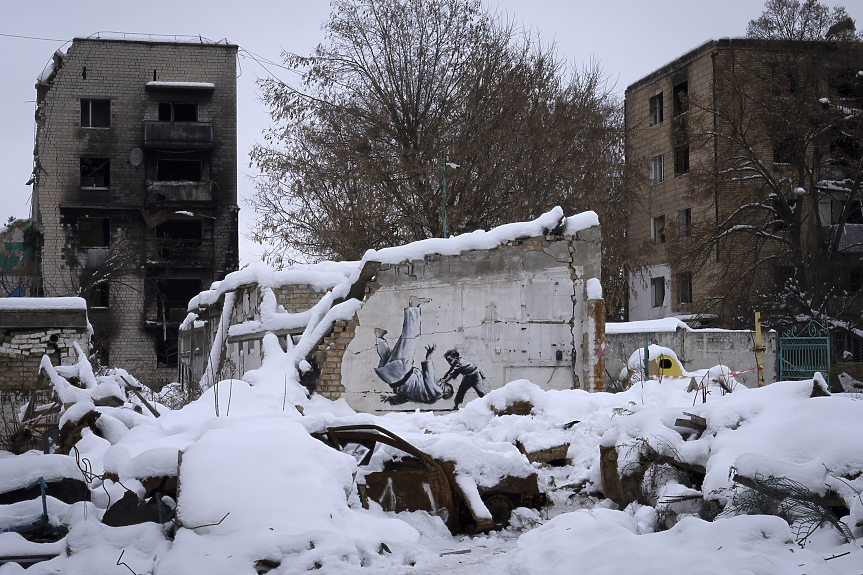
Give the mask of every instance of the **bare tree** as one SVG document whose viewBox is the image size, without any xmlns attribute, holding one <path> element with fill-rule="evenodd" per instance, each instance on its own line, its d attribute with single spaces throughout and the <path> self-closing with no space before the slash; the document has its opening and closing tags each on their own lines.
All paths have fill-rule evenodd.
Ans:
<svg viewBox="0 0 863 575">
<path fill-rule="evenodd" d="M 555 48 L 513 24 L 485 11 L 478 0 L 336 0 L 325 28 L 328 41 L 307 58 L 284 53 L 286 65 L 304 70 L 302 84 L 298 90 L 273 78 L 260 82 L 275 125 L 265 133 L 265 142 L 252 150 L 252 161 L 262 172 L 252 203 L 260 216 L 253 237 L 275 246 L 268 259 L 276 264 L 293 259 L 359 258 L 366 250 L 445 234 L 458 234 L 537 216 L 558 204 L 569 213 L 594 208 L 608 231 L 623 230 L 621 107 L 598 64 L 572 69 L 561 60 Z M 607 270 L 623 266 L 625 244 L 621 234 L 608 233 L 603 239 L 609 254 Z M 624 275 L 611 272 L 605 295 L 625 299 Z"/>
<path fill-rule="evenodd" d="M 732 42 L 715 57 L 714 93 L 709 101 L 691 100 L 692 119 L 686 128 L 692 145 L 711 152 L 693 169 L 691 189 L 695 200 L 715 204 L 714 218 L 694 223 L 694 237 L 673 248 L 679 268 L 712 275 L 713 297 L 700 303 L 702 311 L 717 313 L 729 323 L 748 324 L 753 309 L 773 311 L 772 323 L 791 323 L 800 318 L 826 315 L 858 324 L 863 303 L 863 236 L 861 204 L 863 169 L 861 109 L 863 105 L 863 44 L 856 37 L 854 23 L 840 6 L 831 11 L 817 1 L 768 0 L 764 15 L 749 23 L 748 34 L 757 40 Z"/>
</svg>

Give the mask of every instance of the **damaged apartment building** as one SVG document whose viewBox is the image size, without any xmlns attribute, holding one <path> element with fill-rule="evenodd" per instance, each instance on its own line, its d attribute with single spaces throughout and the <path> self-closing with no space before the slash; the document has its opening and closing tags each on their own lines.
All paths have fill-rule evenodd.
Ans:
<svg viewBox="0 0 863 575">
<path fill-rule="evenodd" d="M 183 42 L 93 38 L 75 38 L 65 54 L 59 51 L 37 81 L 36 139 L 34 152 L 32 218 L 40 238 L 41 288 L 34 296 L 82 296 L 87 300 L 95 353 L 102 364 L 127 369 L 155 389 L 176 378 L 178 329 L 190 298 L 238 267 L 236 127 L 236 45 L 203 41 Z"/>
</svg>

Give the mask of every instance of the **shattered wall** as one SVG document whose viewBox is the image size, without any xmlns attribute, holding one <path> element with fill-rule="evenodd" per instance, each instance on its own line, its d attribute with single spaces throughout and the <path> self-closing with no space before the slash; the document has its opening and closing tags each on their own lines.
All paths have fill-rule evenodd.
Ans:
<svg viewBox="0 0 863 575">
<path fill-rule="evenodd" d="M 601 229 L 593 211 L 565 218 L 559 206 L 531 222 L 521 222 L 449 238 L 432 238 L 382 250 L 369 250 L 360 262 L 325 262 L 276 271 L 260 262 L 233 273 L 192 299 L 180 331 L 182 380 L 205 388 L 223 379 L 241 377 L 265 363 L 263 340 L 268 333 L 276 336 L 283 352 L 291 357 L 300 383 L 331 399 L 343 397 L 355 410 L 368 412 L 423 409 L 450 409 L 513 380 L 528 379 L 547 389 L 604 390 L 604 366 L 600 347 L 605 338 L 601 286 Z"/>
</svg>

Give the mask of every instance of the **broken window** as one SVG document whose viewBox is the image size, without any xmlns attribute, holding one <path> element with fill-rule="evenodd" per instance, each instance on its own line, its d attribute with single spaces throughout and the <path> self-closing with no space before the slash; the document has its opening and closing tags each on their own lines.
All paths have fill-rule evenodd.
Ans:
<svg viewBox="0 0 863 575">
<path fill-rule="evenodd" d="M 110 222 L 108 218 L 98 217 L 87 217 L 78 219 L 79 245 L 82 248 L 105 247 L 110 246 Z"/>
<path fill-rule="evenodd" d="M 666 242 L 665 227 L 665 215 L 660 215 L 652 218 L 651 227 L 652 236 L 656 244 L 663 244 Z"/>
<path fill-rule="evenodd" d="M 158 363 L 161 367 L 175 367 L 178 362 L 178 330 L 180 322 L 185 318 L 188 301 L 201 292 L 201 279 L 164 279 L 156 281 L 158 316 L 163 328 L 156 340 L 156 351 Z"/>
<path fill-rule="evenodd" d="M 691 272 L 681 272 L 678 276 L 678 304 L 687 304 L 692 303 L 692 276 Z"/>
<path fill-rule="evenodd" d="M 179 240 L 200 241 L 203 239 L 203 224 L 202 220 L 172 220 L 159 225 L 156 229 L 156 235 L 161 238 L 167 238 Z"/>
<path fill-rule="evenodd" d="M 652 306 L 654 308 L 661 307 L 664 305 L 665 295 L 665 278 L 663 277 L 651 278 L 651 284 Z"/>
<path fill-rule="evenodd" d="M 688 81 L 683 81 L 673 87 L 673 116 L 677 116 L 688 111 Z"/>
<path fill-rule="evenodd" d="M 691 237 L 691 208 L 686 208 L 677 211 L 678 234 L 680 238 Z"/>
<path fill-rule="evenodd" d="M 201 181 L 201 161 L 195 160 L 167 160 L 159 159 L 157 163 L 158 181 Z"/>
<path fill-rule="evenodd" d="M 658 154 L 650 158 L 650 176 L 651 184 L 658 184 L 664 182 L 664 158 L 663 154 Z"/>
<path fill-rule="evenodd" d="M 88 308 L 106 308 L 110 307 L 110 284 L 107 282 L 103 282 L 91 288 L 86 297 Z"/>
<path fill-rule="evenodd" d="M 652 126 L 661 123 L 663 120 L 663 94 L 659 93 L 649 99 L 649 125 Z"/>
<path fill-rule="evenodd" d="M 203 220 L 179 220 L 177 221 L 170 221 L 160 225 L 155 229 L 156 243 L 159 257 L 163 259 L 172 259 L 193 256 L 201 245 L 204 238 Z"/>
<path fill-rule="evenodd" d="M 197 122 L 197 104 L 193 102 L 160 102 L 158 111 L 159 113 L 159 121 L 182 122 Z"/>
<path fill-rule="evenodd" d="M 80 187 L 85 188 L 108 188 L 110 185 L 110 160 L 105 158 L 80 158 Z"/>
<path fill-rule="evenodd" d="M 106 128 L 110 127 L 110 100 L 81 99 L 81 127 L 94 128 Z"/>
</svg>

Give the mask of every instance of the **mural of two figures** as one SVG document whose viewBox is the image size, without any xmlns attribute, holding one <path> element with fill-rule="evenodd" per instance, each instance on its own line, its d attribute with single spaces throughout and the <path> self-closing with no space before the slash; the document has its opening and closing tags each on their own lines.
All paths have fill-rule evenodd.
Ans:
<svg viewBox="0 0 863 575">
<path fill-rule="evenodd" d="M 435 344 L 427 345 L 425 356 L 420 368 L 415 367 L 414 357 L 418 346 L 421 329 L 421 305 L 431 301 L 411 295 L 408 306 L 404 310 L 402 331 L 392 349 L 385 338 L 387 331 L 381 328 L 374 328 L 377 352 L 380 358 L 379 366 L 374 370 L 378 377 L 391 388 L 392 393 L 383 396 L 382 400 L 392 405 L 398 405 L 409 402 L 428 404 L 433 404 L 442 399 L 447 400 L 453 396 L 454 388 L 451 382 L 461 375 L 461 381 L 455 394 L 454 409 L 458 409 L 469 389 L 473 388 L 479 397 L 483 397 L 487 392 L 484 375 L 475 365 L 464 360 L 456 349 L 450 349 L 443 354 L 450 367 L 441 379 L 436 379 L 432 357 L 436 349 Z"/>
</svg>

